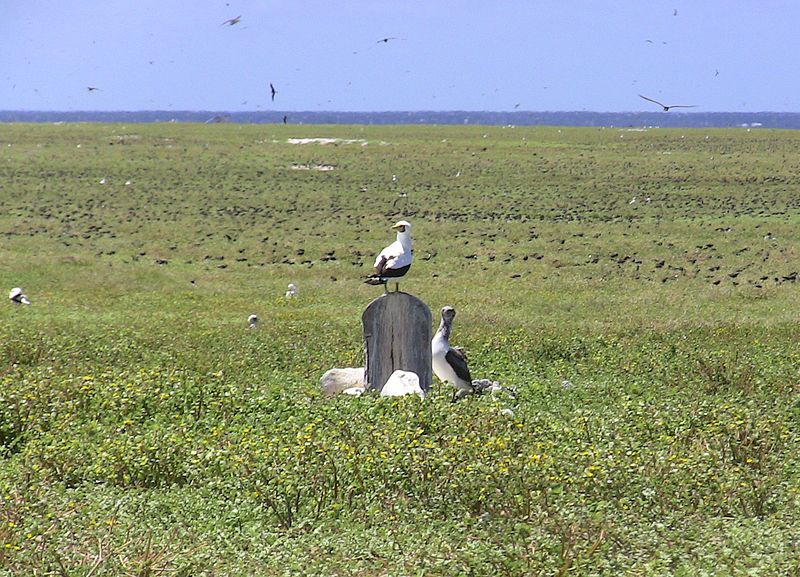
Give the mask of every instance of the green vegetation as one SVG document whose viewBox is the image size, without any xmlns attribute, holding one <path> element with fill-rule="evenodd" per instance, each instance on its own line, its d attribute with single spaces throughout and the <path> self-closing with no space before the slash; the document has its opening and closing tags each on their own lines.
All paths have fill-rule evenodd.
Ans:
<svg viewBox="0 0 800 577">
<path fill-rule="evenodd" d="M 800 419 L 797 232 L 800 221 L 800 133 L 779 131 L 566 129 L 551 128 L 168 125 L 64 125 L 0 125 L 0 288 L 23 287 L 33 306 L 0 305 L 0 575 L 604 575 L 800 575 Z M 381 289 L 360 283 L 401 216 L 414 223 L 415 265 L 401 286 L 437 310 L 447 303 L 458 309 L 452 342 L 467 349 L 473 376 L 517 387 L 519 399 L 471 398 L 451 405 L 449 391 L 437 385 L 428 399 L 322 398 L 317 381 L 327 368 L 362 364 L 360 314 Z M 335 143 L 291 144 L 289 138 L 343 138 Z M 299 285 L 299 299 L 282 298 L 289 281 Z M 262 320 L 257 331 L 245 328 L 251 312 Z"/>
</svg>

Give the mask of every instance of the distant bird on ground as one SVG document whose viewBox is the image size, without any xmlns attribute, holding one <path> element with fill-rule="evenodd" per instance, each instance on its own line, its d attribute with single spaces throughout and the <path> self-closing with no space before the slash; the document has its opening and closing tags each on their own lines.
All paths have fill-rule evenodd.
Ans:
<svg viewBox="0 0 800 577">
<path fill-rule="evenodd" d="M 449 383 L 455 387 L 453 401 L 464 397 L 475 392 L 464 351 L 450 346 L 449 341 L 452 330 L 452 322 L 455 316 L 455 309 L 451 306 L 446 306 L 441 309 L 441 320 L 440 325 L 432 340 L 432 368 L 435 375 L 443 382 Z"/>
<path fill-rule="evenodd" d="M 87 89 L 87 91 L 91 92 L 95 91 L 99 91 L 99 88 L 94 86 L 88 86 Z"/>
<path fill-rule="evenodd" d="M 258 320 L 258 319 L 257 315 L 253 314 L 251 314 L 248 318 L 248 327 L 249 329 L 253 329 L 257 328 Z"/>
<path fill-rule="evenodd" d="M 288 115 L 284 115 L 283 118 L 283 124 L 287 124 L 288 120 Z"/>
<path fill-rule="evenodd" d="M 287 287 L 287 292 L 285 293 L 285 297 L 288 298 L 293 298 L 297 296 L 298 295 L 298 291 L 296 286 L 294 283 L 290 283 Z"/>
<path fill-rule="evenodd" d="M 239 23 L 241 19 L 241 15 L 238 16 L 227 20 L 222 23 L 221 26 L 225 26 L 225 25 L 229 26 L 233 26 Z"/>
<path fill-rule="evenodd" d="M 374 265 L 374 273 L 365 280 L 366 284 L 377 285 L 383 284 L 386 291 L 386 286 L 390 278 L 396 279 L 405 275 L 410 268 L 412 261 L 412 243 L 410 230 L 412 226 L 407 221 L 401 220 L 391 227 L 397 231 L 396 241 L 383 249 L 376 258 Z M 399 290 L 399 283 L 396 283 L 396 291 Z"/>
<path fill-rule="evenodd" d="M 26 305 L 30 305 L 31 303 L 25 294 L 24 296 L 22 289 L 18 287 L 12 288 L 9 294 L 9 298 L 12 304 L 18 305 L 22 304 Z"/>
<path fill-rule="evenodd" d="M 638 96 L 643 99 L 657 104 L 662 107 L 664 112 L 668 112 L 672 108 L 692 108 L 698 105 L 666 105 L 658 101 L 639 94 Z"/>
<path fill-rule="evenodd" d="M 277 91 L 272 83 L 270 83 L 269 86 L 270 86 L 271 96 L 271 100 L 274 102 Z"/>
<path fill-rule="evenodd" d="M 396 208 L 398 202 L 402 199 L 407 199 L 408 195 L 406 191 L 402 191 L 398 193 L 398 197 L 394 200 L 393 204 L 393 208 Z"/>
</svg>

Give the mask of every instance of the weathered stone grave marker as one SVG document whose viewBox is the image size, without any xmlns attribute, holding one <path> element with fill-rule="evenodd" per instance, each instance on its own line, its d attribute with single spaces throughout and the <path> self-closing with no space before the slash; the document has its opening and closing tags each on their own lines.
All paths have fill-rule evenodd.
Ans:
<svg viewBox="0 0 800 577">
<path fill-rule="evenodd" d="M 425 392 L 430 388 L 432 381 L 431 346 L 431 332 L 432 318 L 430 310 L 422 301 L 407 293 L 401 292 L 389 292 L 371 302 L 362 315 L 366 355 L 365 374 L 368 387 L 379 392 L 395 370 L 411 371 L 418 375 L 421 387 Z"/>
</svg>

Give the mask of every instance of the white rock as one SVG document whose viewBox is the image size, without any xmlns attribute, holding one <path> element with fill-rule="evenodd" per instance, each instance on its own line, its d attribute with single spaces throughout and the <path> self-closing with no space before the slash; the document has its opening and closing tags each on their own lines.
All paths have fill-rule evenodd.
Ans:
<svg viewBox="0 0 800 577">
<path fill-rule="evenodd" d="M 364 367 L 359 368 L 333 368 L 324 373 L 320 380 L 320 385 L 323 392 L 326 396 L 332 396 L 336 394 L 341 393 L 348 389 L 356 387 L 366 388 L 365 374 Z"/>
<path fill-rule="evenodd" d="M 403 396 L 411 394 L 416 394 L 422 398 L 425 398 L 425 393 L 421 387 L 418 375 L 414 372 L 399 370 L 395 370 L 381 390 L 381 397 L 394 397 Z"/>
</svg>

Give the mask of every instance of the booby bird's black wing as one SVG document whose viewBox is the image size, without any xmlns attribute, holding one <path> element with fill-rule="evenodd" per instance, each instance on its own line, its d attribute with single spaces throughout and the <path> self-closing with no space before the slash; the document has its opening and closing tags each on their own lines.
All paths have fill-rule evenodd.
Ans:
<svg viewBox="0 0 800 577">
<path fill-rule="evenodd" d="M 386 249 L 383 251 L 376 260 L 373 273 L 367 277 L 367 278 L 364 282 L 368 284 L 375 285 L 386 284 L 386 279 L 385 274 L 387 270 L 387 265 L 391 257 L 387 257 L 385 253 Z"/>
<path fill-rule="evenodd" d="M 374 273 L 368 276 L 364 282 L 374 285 L 386 284 L 389 278 L 396 279 L 402 277 L 407 273 L 411 265 L 407 265 L 397 268 L 393 268 L 389 267 L 390 261 L 384 258 L 381 258 L 380 262 L 376 265 Z M 391 259 L 393 263 L 395 259 Z"/>
<path fill-rule="evenodd" d="M 657 104 L 663 108 L 670 108 L 658 101 L 648 97 L 638 94 L 639 97 L 643 99 Z"/>
<path fill-rule="evenodd" d="M 387 268 L 387 264 L 392 257 L 383 254 L 379 256 L 378 260 L 375 264 L 374 269 L 374 275 L 379 276 L 383 275 Z"/>
<path fill-rule="evenodd" d="M 471 383 L 472 381 L 471 377 L 464 354 L 458 350 L 450 348 L 446 354 L 445 357 L 446 362 L 453 368 L 457 376 L 461 379 Z"/>
<path fill-rule="evenodd" d="M 376 259 L 374 266 L 374 274 L 380 276 L 387 274 L 397 263 L 404 253 L 402 245 L 398 242 L 395 242 L 383 249 Z"/>
</svg>

